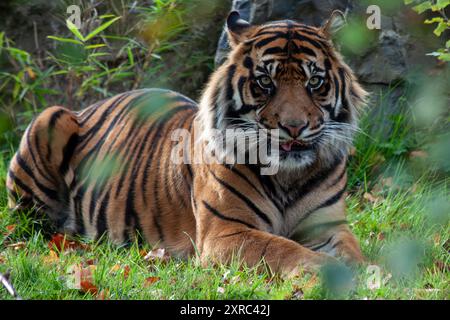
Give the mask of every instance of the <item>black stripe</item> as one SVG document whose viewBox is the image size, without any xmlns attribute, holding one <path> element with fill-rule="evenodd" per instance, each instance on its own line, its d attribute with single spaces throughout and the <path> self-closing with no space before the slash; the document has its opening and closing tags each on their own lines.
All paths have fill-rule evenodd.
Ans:
<svg viewBox="0 0 450 320">
<path fill-rule="evenodd" d="M 309 211 L 300 219 L 299 220 L 296 225 L 297 226 L 299 225 L 305 220 L 312 214 L 318 210 L 332 205 L 336 203 L 340 200 L 342 196 L 345 192 L 346 186 L 344 186 L 344 188 L 315 208 Z"/>
<path fill-rule="evenodd" d="M 80 141 L 82 141 L 82 145 L 79 147 L 83 148 L 89 141 L 89 140 L 92 136 L 96 136 L 96 134 L 98 131 L 103 125 L 109 116 L 121 102 L 131 95 L 130 92 L 128 92 L 118 96 L 106 109 L 101 115 L 97 122 L 92 126 L 90 127 L 88 131 L 81 136 L 80 137 Z M 124 110 L 129 104 L 123 106 Z"/>
<path fill-rule="evenodd" d="M 97 217 L 97 226 L 96 224 L 97 230 L 97 238 L 100 238 L 107 230 L 107 217 L 106 213 L 107 207 L 109 203 L 110 193 L 111 190 L 108 190 L 101 203 Z"/>
<path fill-rule="evenodd" d="M 37 161 L 37 159 L 35 155 L 33 149 L 33 145 L 32 147 L 30 136 L 35 119 L 33 119 L 26 133 L 27 148 L 30 153 L 31 156 L 34 164 L 37 169 L 38 173 L 43 177 L 49 182 L 51 183 L 55 183 L 55 179 L 42 170 L 39 165 L 41 161 Z M 36 141 L 37 139 L 37 134 L 36 136 Z M 47 169 L 45 166 L 43 167 Z M 39 148 L 36 149 L 39 150 Z"/>
<path fill-rule="evenodd" d="M 236 174 L 241 178 L 247 182 L 261 197 L 265 198 L 265 196 L 256 186 L 252 181 L 235 167 L 231 165 L 226 165 L 225 167 L 229 169 L 231 171 Z"/>
<path fill-rule="evenodd" d="M 263 52 L 263 55 L 283 54 L 287 54 L 287 48 L 276 47 L 272 47 L 267 49 Z"/>
<path fill-rule="evenodd" d="M 50 161 L 52 153 L 51 147 L 51 141 L 53 140 L 54 132 L 54 127 L 57 121 L 65 111 L 62 109 L 57 110 L 59 111 L 54 112 L 51 116 L 48 126 L 47 131 L 48 135 L 47 146 L 47 161 Z"/>
<path fill-rule="evenodd" d="M 53 182 L 58 181 L 58 179 L 54 176 L 52 171 L 49 166 L 49 161 L 45 159 L 43 161 L 43 157 L 38 151 L 38 155 L 39 159 L 38 163 L 42 164 L 42 165 L 44 169 L 53 180 Z M 34 137 L 34 142 L 36 150 L 40 151 L 44 151 L 40 147 L 40 138 L 39 134 L 35 134 Z M 49 147 L 50 146 L 47 146 L 47 150 Z"/>
<path fill-rule="evenodd" d="M 164 159 L 162 176 L 163 176 L 162 182 L 164 183 L 165 194 L 169 203 L 173 203 L 173 199 L 178 196 L 178 198 L 181 202 L 182 207 L 186 208 L 188 205 L 186 202 L 184 194 L 178 194 L 177 186 L 174 182 L 173 175 L 172 176 L 174 168 L 167 162 L 170 162 L 170 156 L 166 156 Z M 183 128 L 187 120 L 190 118 L 191 114 L 186 112 L 175 124 L 166 129 L 168 133 L 168 135 L 176 129 Z"/>
<path fill-rule="evenodd" d="M 60 166 L 59 171 L 62 175 L 66 174 L 68 170 L 69 166 L 69 163 L 72 157 L 78 142 L 78 134 L 74 133 L 70 137 L 66 145 L 64 146 L 63 151 L 63 159 Z"/>
<path fill-rule="evenodd" d="M 309 248 L 311 250 L 315 251 L 319 250 L 329 244 L 332 240 L 334 236 L 335 235 L 331 236 L 328 240 L 323 243 Z"/>
<path fill-rule="evenodd" d="M 90 118 L 95 114 L 99 107 L 105 103 L 108 99 L 104 99 L 100 101 L 89 107 L 85 110 L 84 109 L 83 114 L 80 115 L 81 118 L 79 122 L 80 127 L 83 127 Z M 84 113 L 85 111 L 87 114 L 86 116 Z"/>
<path fill-rule="evenodd" d="M 250 56 L 246 56 L 243 62 L 243 66 L 248 69 L 252 70 L 254 65 L 253 62 L 252 58 Z"/>
<path fill-rule="evenodd" d="M 253 225 L 239 219 L 234 218 L 225 216 L 222 214 L 217 210 L 212 207 L 206 201 L 202 200 L 203 205 L 214 215 L 219 218 L 223 220 L 239 223 L 244 225 L 252 229 L 257 229 Z"/>
<path fill-rule="evenodd" d="M 344 241 L 343 240 L 339 240 L 333 244 L 331 248 L 333 249 L 340 245 L 344 243 Z"/>
<path fill-rule="evenodd" d="M 324 44 L 319 41 L 314 40 L 311 38 L 307 36 L 302 35 L 298 33 L 295 33 L 291 36 L 296 40 L 298 40 L 310 43 L 310 44 L 319 49 L 323 49 L 324 45 Z"/>
<path fill-rule="evenodd" d="M 339 175 L 330 183 L 330 185 L 334 185 L 338 183 L 339 183 L 346 173 L 346 164 L 343 169 Z"/>
<path fill-rule="evenodd" d="M 78 190 L 73 200 L 74 204 L 75 218 L 76 224 L 77 234 L 82 235 L 86 234 L 85 233 L 85 228 L 82 209 L 82 206 L 81 206 L 85 192 L 84 186 L 81 185 Z"/>
<path fill-rule="evenodd" d="M 156 137 L 154 137 L 152 142 L 153 146 L 157 146 L 157 150 L 153 151 L 149 159 L 152 159 L 155 154 L 156 154 L 158 158 L 156 165 L 157 170 L 159 170 L 161 156 L 160 158 L 159 154 L 162 149 L 163 142 L 160 141 L 163 136 L 161 130 L 166 123 L 166 121 L 176 114 L 178 112 L 182 110 L 189 110 L 193 108 L 186 106 L 181 106 L 171 110 L 158 120 L 159 121 L 158 128 L 156 131 Z M 159 195 L 159 188 L 158 184 L 160 179 L 155 179 L 153 189 L 154 202 L 156 209 L 154 213 L 153 220 L 158 232 L 159 237 L 162 243 L 165 239 L 164 232 L 162 226 L 159 222 L 161 218 L 161 209 Z M 149 161 L 146 162 L 149 163 Z M 144 190 L 145 193 L 145 187 Z"/>
<path fill-rule="evenodd" d="M 227 74 L 227 78 L 226 97 L 227 101 L 228 101 L 232 100 L 234 93 L 233 82 L 232 84 L 233 79 L 236 69 L 236 65 L 231 65 L 228 69 Z"/>
<path fill-rule="evenodd" d="M 299 201 L 305 196 L 312 191 L 333 173 L 340 164 L 342 162 L 342 158 L 338 157 L 329 167 L 325 169 L 320 171 L 315 175 L 309 179 L 298 188 L 296 188 L 292 201 L 286 206 L 290 207 Z"/>
<path fill-rule="evenodd" d="M 238 81 L 238 89 L 240 98 L 242 103 L 241 109 L 242 111 L 243 107 L 246 103 L 245 104 L 243 93 L 244 85 L 247 80 L 247 78 L 243 76 L 241 76 Z"/>
<path fill-rule="evenodd" d="M 257 42 L 256 42 L 254 46 L 257 48 L 260 48 L 270 43 L 279 39 L 288 39 L 288 34 L 284 33 L 279 33 L 271 37 L 268 37 Z"/>
<path fill-rule="evenodd" d="M 335 195 L 328 199 L 320 205 L 314 210 L 316 210 L 330 206 L 338 202 L 342 197 L 345 192 L 346 188 L 346 186 L 344 186 L 340 191 L 335 194 Z"/>
<path fill-rule="evenodd" d="M 321 223 L 315 224 L 311 226 L 309 226 L 301 230 L 302 234 L 312 234 L 310 233 L 317 231 L 315 232 L 321 233 L 327 230 L 327 229 L 348 223 L 347 220 L 343 219 L 339 220 Z"/>
<path fill-rule="evenodd" d="M 272 226 L 272 223 L 265 213 L 260 210 L 253 202 L 225 181 L 219 178 L 215 175 L 213 171 L 209 170 L 213 177 L 222 185 L 243 201 L 245 202 L 248 207 L 252 210 L 263 220 L 269 225 Z"/>
<path fill-rule="evenodd" d="M 337 104 L 339 100 L 340 88 L 338 79 L 334 76 L 333 75 L 333 79 L 335 86 L 335 102 L 334 109 L 338 108 L 337 107 Z M 333 112 L 331 115 L 333 119 L 335 119 L 335 115 Z"/>
<path fill-rule="evenodd" d="M 45 186 L 38 181 L 34 175 L 32 171 L 21 156 L 19 152 L 16 155 L 16 160 L 19 165 L 27 174 L 33 181 L 35 184 L 40 190 L 42 192 L 49 198 L 53 200 L 58 200 L 58 192 Z"/>
<path fill-rule="evenodd" d="M 95 159 L 106 140 L 106 138 L 111 131 L 115 129 L 120 122 L 125 119 L 126 115 L 129 114 L 125 111 L 130 111 L 129 105 L 133 100 L 126 105 L 116 114 L 103 134 L 98 140 L 94 146 L 87 152 L 76 169 L 76 174 L 81 173 L 88 164 L 91 165 L 95 162 Z M 126 143 L 128 150 L 131 146 L 129 138 L 133 136 L 134 132 L 139 126 L 134 125 L 128 134 L 128 136 L 122 144 Z M 107 142 L 111 145 L 108 151 L 111 151 L 112 146 L 114 142 L 115 142 L 119 135 L 115 135 L 113 142 L 109 141 Z M 87 144 L 85 143 L 84 145 L 80 145 L 80 150 Z M 133 99 L 139 98 L 143 96 L 138 96 Z M 125 154 L 128 155 L 127 151 Z"/>
<path fill-rule="evenodd" d="M 259 171 L 261 167 L 250 165 L 247 166 L 259 180 L 260 182 L 263 187 L 265 193 L 276 207 L 283 216 L 285 212 L 285 210 L 284 206 L 280 200 L 280 197 L 273 182 L 270 177 L 265 175 L 261 175 Z"/>
<path fill-rule="evenodd" d="M 349 104 L 346 93 L 346 80 L 345 72 L 343 68 L 339 68 L 338 70 L 338 74 L 341 81 L 341 97 L 342 107 L 338 116 L 335 121 L 342 122 L 348 122 L 349 118 Z"/>
<path fill-rule="evenodd" d="M 327 104 L 320 106 L 325 109 L 329 114 L 331 117 L 332 115 L 333 109 L 331 104 Z"/>
<path fill-rule="evenodd" d="M 292 53 L 297 54 L 305 54 L 311 56 L 316 57 L 316 53 L 313 50 L 309 48 L 304 46 L 301 46 L 297 48 L 293 50 L 292 49 Z"/>
<path fill-rule="evenodd" d="M 34 202 L 36 202 L 40 205 L 44 207 L 47 207 L 43 204 L 46 203 L 40 199 L 27 185 L 14 175 L 14 173 L 10 170 L 9 169 L 8 174 L 11 180 L 13 180 L 13 182 L 23 190 L 32 196 Z"/>
<path fill-rule="evenodd" d="M 223 239 L 222 238 L 230 237 L 242 234 L 245 233 L 247 233 L 251 230 L 240 230 L 242 231 L 234 232 L 229 234 L 223 235 L 221 235 L 215 238 Z"/>
<path fill-rule="evenodd" d="M 266 254 L 269 244 L 276 238 L 274 237 L 270 237 L 268 241 L 266 243 L 261 253 L 261 257 L 264 258 Z"/>
</svg>

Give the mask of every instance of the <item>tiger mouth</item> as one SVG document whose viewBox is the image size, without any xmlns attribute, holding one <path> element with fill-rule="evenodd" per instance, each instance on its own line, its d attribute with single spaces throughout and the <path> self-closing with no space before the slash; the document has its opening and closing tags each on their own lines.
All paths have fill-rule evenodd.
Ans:
<svg viewBox="0 0 450 320">
<path fill-rule="evenodd" d="M 299 152 L 307 150 L 311 150 L 313 148 L 313 144 L 304 142 L 302 141 L 295 140 L 291 140 L 280 144 L 280 151 L 286 153 Z"/>
</svg>

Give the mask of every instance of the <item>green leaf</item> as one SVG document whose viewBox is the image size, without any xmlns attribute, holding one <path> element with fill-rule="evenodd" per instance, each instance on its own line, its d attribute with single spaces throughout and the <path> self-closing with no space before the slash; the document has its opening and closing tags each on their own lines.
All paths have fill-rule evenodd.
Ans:
<svg viewBox="0 0 450 320">
<path fill-rule="evenodd" d="M 425 1 L 418 5 L 413 7 L 412 9 L 420 14 L 426 11 L 431 9 L 432 8 L 432 4 L 431 1 Z"/>
<path fill-rule="evenodd" d="M 99 16 L 100 19 L 111 18 L 115 17 L 115 15 L 111 14 L 107 14 Z"/>
<path fill-rule="evenodd" d="M 440 54 L 438 58 L 439 60 L 446 61 L 450 61 L 450 53 L 443 53 L 445 54 Z"/>
<path fill-rule="evenodd" d="M 89 55 L 90 58 L 95 57 L 106 56 L 111 54 L 109 53 L 103 52 L 99 52 L 97 53 L 93 53 Z"/>
<path fill-rule="evenodd" d="M 447 24 L 446 23 L 442 21 L 441 23 L 440 21 L 438 25 L 433 32 L 435 35 L 439 37 L 447 28 Z"/>
<path fill-rule="evenodd" d="M 82 45 L 84 44 L 80 41 L 73 39 L 68 38 L 64 38 L 53 36 L 47 36 L 47 38 L 55 40 L 61 42 L 65 42 L 77 44 Z"/>
<path fill-rule="evenodd" d="M 110 20 L 101 25 L 93 31 L 90 33 L 85 37 L 85 41 L 86 41 L 92 38 L 99 33 L 107 28 L 116 21 L 120 19 L 122 17 L 117 17 L 115 18 Z"/>
<path fill-rule="evenodd" d="M 66 70 L 58 70 L 60 71 L 56 71 L 51 74 L 51 76 L 63 75 L 68 73 L 68 71 Z"/>
<path fill-rule="evenodd" d="M 445 45 L 447 47 L 445 48 L 450 48 L 450 40 L 448 40 Z"/>
<path fill-rule="evenodd" d="M 104 47 L 107 45 L 105 44 L 95 44 L 93 45 L 89 45 L 84 48 L 87 49 L 93 49 L 97 48 Z"/>
<path fill-rule="evenodd" d="M 437 2 L 435 6 L 437 9 L 438 10 L 439 10 L 446 8 L 449 4 L 450 6 L 450 0 L 437 0 Z"/>
<path fill-rule="evenodd" d="M 134 64 L 134 58 L 130 47 L 128 47 L 127 50 L 128 57 L 130 65 L 133 66 Z"/>
<path fill-rule="evenodd" d="M 83 42 L 87 41 L 86 40 L 83 36 L 79 31 L 77 27 L 71 21 L 67 19 L 66 22 L 66 24 L 68 28 L 77 38 Z"/>
<path fill-rule="evenodd" d="M 431 19 L 426 19 L 424 22 L 424 24 L 430 24 L 435 23 L 442 22 L 445 20 L 441 17 L 435 17 Z"/>
</svg>

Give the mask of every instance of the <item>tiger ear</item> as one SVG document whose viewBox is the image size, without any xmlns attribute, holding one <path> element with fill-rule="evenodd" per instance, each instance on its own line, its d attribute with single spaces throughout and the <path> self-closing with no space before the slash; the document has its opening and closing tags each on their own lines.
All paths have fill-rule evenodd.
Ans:
<svg viewBox="0 0 450 320">
<path fill-rule="evenodd" d="M 329 19 L 325 22 L 321 28 L 322 33 L 328 37 L 331 37 L 341 29 L 347 24 L 345 15 L 342 11 L 338 10 L 334 10 L 331 14 Z"/>
<path fill-rule="evenodd" d="M 248 22 L 241 18 L 239 12 L 233 10 L 228 16 L 226 25 L 227 27 L 229 38 L 231 46 L 235 46 L 247 39 L 249 35 L 253 28 Z"/>
</svg>

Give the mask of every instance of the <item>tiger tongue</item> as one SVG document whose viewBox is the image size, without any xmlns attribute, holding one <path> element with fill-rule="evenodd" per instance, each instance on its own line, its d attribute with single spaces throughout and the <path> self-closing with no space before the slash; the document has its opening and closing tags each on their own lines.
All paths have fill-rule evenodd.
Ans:
<svg viewBox="0 0 450 320">
<path fill-rule="evenodd" d="M 283 150 L 287 152 L 291 151 L 292 145 L 293 145 L 293 141 L 289 141 L 289 142 L 284 143 L 280 145 Z"/>
</svg>

